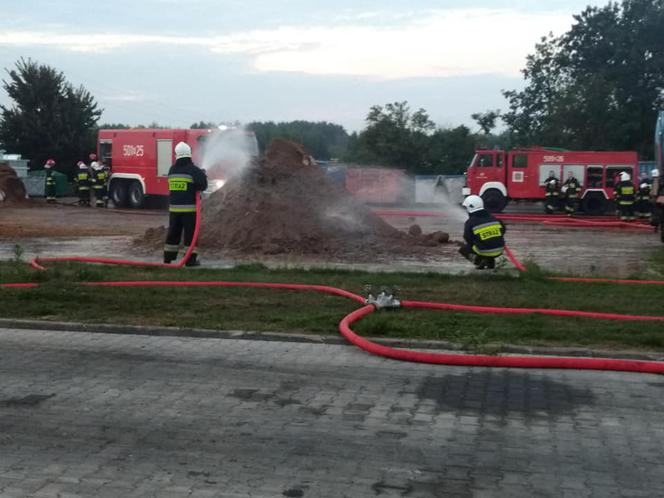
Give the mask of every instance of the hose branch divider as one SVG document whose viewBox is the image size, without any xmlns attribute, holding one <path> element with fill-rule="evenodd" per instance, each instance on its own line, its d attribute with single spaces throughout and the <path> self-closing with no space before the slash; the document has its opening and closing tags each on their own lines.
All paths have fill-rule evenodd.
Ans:
<svg viewBox="0 0 664 498">
<path fill-rule="evenodd" d="M 350 299 L 364 306 L 343 317 L 338 327 L 341 334 L 351 343 L 372 354 L 403 361 L 448 365 L 523 368 L 605 370 L 660 374 L 664 374 L 664 362 L 650 361 L 539 356 L 499 356 L 417 351 L 395 348 L 375 343 L 359 336 L 351 329 L 351 325 L 377 309 L 402 307 L 434 310 L 504 314 L 538 314 L 558 316 L 629 321 L 664 321 L 664 316 L 646 316 L 566 310 L 531 308 L 508 308 L 413 301 L 398 301 L 393 294 L 382 293 L 366 299 L 360 295 L 338 288 L 320 285 L 256 282 L 187 281 L 102 281 L 98 282 L 81 282 L 81 285 L 95 287 L 233 287 L 260 288 L 320 292 Z M 182 268 L 194 251 L 200 227 L 200 197 L 197 195 L 196 204 L 197 215 L 194 236 L 188 251 L 177 264 L 170 264 L 103 258 L 68 257 L 50 258 L 35 258 L 31 264 L 33 268 L 45 270 L 41 263 L 63 261 L 86 262 L 91 263 L 174 268 Z M 622 280 L 559 278 L 563 280 L 603 282 L 664 284 L 664 282 Z M 1 289 L 39 288 L 40 284 L 33 283 L 0 284 Z M 520 271 L 526 270 L 506 245 L 505 254 Z"/>
</svg>

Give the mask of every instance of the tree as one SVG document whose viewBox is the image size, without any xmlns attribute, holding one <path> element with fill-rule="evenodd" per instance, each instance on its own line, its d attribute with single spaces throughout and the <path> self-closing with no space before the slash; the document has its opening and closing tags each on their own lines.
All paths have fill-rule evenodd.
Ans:
<svg viewBox="0 0 664 498">
<path fill-rule="evenodd" d="M 131 129 L 132 127 L 131 125 L 120 123 L 103 123 L 99 125 L 98 124 L 98 129 Z"/>
<path fill-rule="evenodd" d="M 248 124 L 246 128 L 255 133 L 260 150 L 264 152 L 269 143 L 276 138 L 288 139 L 301 143 L 316 159 L 327 160 L 344 156 L 348 145 L 349 137 L 342 125 L 326 122 L 312 122 L 299 120 L 288 122 L 253 122 Z"/>
<path fill-rule="evenodd" d="M 588 7 L 580 14 L 575 16 L 575 23 L 568 32 L 557 38 L 549 35 L 536 46 L 535 53 L 529 56 L 523 74 L 528 85 L 521 91 L 504 91 L 510 109 L 503 117 L 516 142 L 521 145 L 542 144 L 582 149 L 626 149 L 637 150 L 641 156 L 650 156 L 652 152 L 652 138 L 657 109 L 664 104 L 664 4 L 661 0 L 626 0 L 601 7 Z"/>
<path fill-rule="evenodd" d="M 49 66 L 39 64 L 31 60 L 19 59 L 12 70 L 7 70 L 10 79 L 2 81 L 3 87 L 13 102 L 12 106 L 1 106 L 0 131 L 0 141 L 8 151 L 19 153 L 30 160 L 31 169 L 40 168 L 49 156 L 56 160 L 58 169 L 71 173 L 77 160 L 86 157 L 89 152 L 95 149 L 95 138 L 96 124 L 102 112 L 98 107 L 92 95 L 82 86 L 76 88 L 66 81 L 63 73 Z"/>
<path fill-rule="evenodd" d="M 378 165 L 399 167 L 415 175 L 463 174 L 477 147 L 509 146 L 509 138 L 508 134 L 492 135 L 489 130 L 483 134 L 473 134 L 469 128 L 463 125 L 451 128 L 437 128 L 423 108 L 412 114 L 406 102 L 398 102 L 382 106 L 372 106 L 367 115 L 367 127 L 359 133 L 350 134 L 345 161 L 364 165 Z"/>
<path fill-rule="evenodd" d="M 483 113 L 475 113 L 471 114 L 471 118 L 476 121 L 478 125 L 482 131 L 485 135 L 489 135 L 496 126 L 496 122 L 500 115 L 500 110 L 491 110 Z"/>
<path fill-rule="evenodd" d="M 216 129 L 218 126 L 218 124 L 213 122 L 209 122 L 203 121 L 202 120 L 197 123 L 193 123 L 190 127 L 190 129 Z"/>
<path fill-rule="evenodd" d="M 389 103 L 384 106 L 375 105 L 370 108 L 366 120 L 367 126 L 358 136 L 354 144 L 354 156 L 360 162 L 373 162 L 388 166 L 400 167 L 412 171 L 417 171 L 430 169 L 429 157 L 426 152 L 430 135 L 436 127 L 424 109 L 420 109 L 412 114 L 406 100 L 401 102 Z"/>
</svg>

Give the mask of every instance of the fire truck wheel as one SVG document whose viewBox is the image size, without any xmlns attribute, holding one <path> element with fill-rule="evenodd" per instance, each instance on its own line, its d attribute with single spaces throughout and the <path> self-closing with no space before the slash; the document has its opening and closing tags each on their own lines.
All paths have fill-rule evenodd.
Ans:
<svg viewBox="0 0 664 498">
<path fill-rule="evenodd" d="M 582 210 L 587 214 L 592 215 L 600 215 L 604 213 L 607 209 L 607 201 L 603 194 L 597 193 L 590 193 L 583 198 L 581 205 Z"/>
<path fill-rule="evenodd" d="M 129 203 L 132 208 L 138 209 L 143 207 L 145 196 L 141 185 L 138 181 L 134 181 L 129 184 L 128 193 Z"/>
<path fill-rule="evenodd" d="M 499 190 L 495 189 L 489 189 L 481 196 L 484 202 L 485 209 L 490 212 L 494 213 L 498 213 L 502 211 L 505 207 L 507 203 L 507 199 Z"/>
<path fill-rule="evenodd" d="M 127 189 L 127 185 L 125 181 L 117 180 L 113 180 L 110 185 L 110 198 L 116 208 L 122 208 L 127 206 L 127 200 L 128 194 Z"/>
</svg>

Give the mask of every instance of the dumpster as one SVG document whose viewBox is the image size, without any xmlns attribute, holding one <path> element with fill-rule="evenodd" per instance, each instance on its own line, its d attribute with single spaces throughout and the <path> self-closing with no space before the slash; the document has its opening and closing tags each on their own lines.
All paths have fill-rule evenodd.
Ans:
<svg viewBox="0 0 664 498">
<path fill-rule="evenodd" d="M 30 197 L 45 197 L 45 183 L 46 171 L 42 168 L 41 170 L 29 171 L 27 178 L 23 179 L 27 192 Z M 66 175 L 55 170 L 53 174 L 56 182 L 56 197 L 63 197 L 71 194 L 71 187 L 68 182 Z"/>
</svg>

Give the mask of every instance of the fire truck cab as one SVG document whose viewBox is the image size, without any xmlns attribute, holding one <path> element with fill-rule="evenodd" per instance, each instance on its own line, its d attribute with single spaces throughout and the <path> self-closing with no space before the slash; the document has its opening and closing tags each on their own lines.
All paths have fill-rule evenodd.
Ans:
<svg viewBox="0 0 664 498">
<path fill-rule="evenodd" d="M 464 196 L 473 194 L 482 196 L 486 208 L 491 212 L 501 212 L 510 200 L 521 201 L 536 201 L 545 199 L 545 187 L 544 182 L 551 172 L 563 183 L 571 172 L 582 186 L 581 209 L 589 214 L 601 214 L 609 208 L 618 174 L 624 171 L 629 172 L 633 179 L 638 171 L 638 158 L 635 152 L 566 151 L 548 148 L 525 148 L 506 151 L 502 150 L 477 150 L 466 172 L 466 184 L 463 190 Z"/>
<path fill-rule="evenodd" d="M 254 133 L 235 130 L 222 131 L 215 129 L 101 129 L 98 135 L 98 156 L 111 171 L 109 189 L 109 196 L 116 207 L 126 207 L 139 208 L 143 206 L 146 196 L 168 196 L 168 171 L 175 160 L 174 149 L 176 144 L 182 141 L 191 146 L 193 162 L 200 166 L 207 167 L 209 184 L 218 187 L 225 182 L 224 172 L 233 164 L 228 164 L 228 159 L 204 165 L 204 152 L 213 150 L 209 156 L 224 156 L 218 148 L 232 149 L 232 144 L 224 138 L 230 133 L 238 133 L 251 138 L 255 149 L 251 154 L 256 155 L 258 151 Z"/>
</svg>

